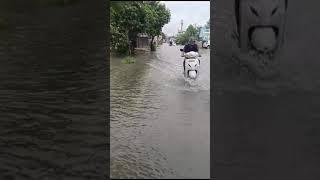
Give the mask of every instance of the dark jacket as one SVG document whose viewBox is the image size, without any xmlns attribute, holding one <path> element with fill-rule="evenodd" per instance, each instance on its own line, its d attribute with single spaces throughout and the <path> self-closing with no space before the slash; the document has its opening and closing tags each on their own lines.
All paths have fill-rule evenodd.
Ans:
<svg viewBox="0 0 320 180">
<path fill-rule="evenodd" d="M 192 44 L 194 45 L 190 44 L 186 44 L 188 45 L 185 45 L 183 50 L 184 50 L 185 53 L 192 52 L 190 51 L 198 52 L 198 48 L 197 44 Z"/>
</svg>

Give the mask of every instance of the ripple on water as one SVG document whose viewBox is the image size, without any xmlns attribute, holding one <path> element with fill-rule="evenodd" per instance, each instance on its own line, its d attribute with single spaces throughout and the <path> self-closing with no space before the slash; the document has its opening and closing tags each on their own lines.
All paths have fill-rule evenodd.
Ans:
<svg viewBox="0 0 320 180">
<path fill-rule="evenodd" d="M 152 88 L 155 87 L 154 86 L 145 82 L 141 82 L 130 87 L 120 86 L 111 87 L 111 133 L 111 178 L 159 178 L 167 176 L 173 173 L 168 167 L 165 156 L 141 140 L 144 135 L 146 128 L 150 128 L 152 124 L 152 120 L 157 118 L 156 117 L 161 108 L 161 103 L 159 97 Z"/>
<path fill-rule="evenodd" d="M 189 96 L 194 97 L 193 94 L 199 92 L 208 98 L 208 83 L 206 78 L 200 78 L 196 85 L 192 87 L 187 85 L 182 73 L 182 59 L 172 57 L 170 54 L 164 54 L 161 49 L 156 52 L 156 56 L 152 55 L 138 56 L 135 64 L 126 65 L 119 63 L 119 59 L 111 59 L 111 117 L 111 141 L 110 145 L 111 149 L 111 178 L 177 178 L 181 172 L 179 173 L 172 169 L 172 164 L 169 164 L 167 152 L 163 152 L 163 145 L 158 145 L 159 140 L 153 141 L 163 129 L 156 132 L 153 127 L 158 125 L 159 121 L 167 121 L 163 118 L 171 119 L 165 113 L 172 112 L 168 109 L 176 109 L 176 106 L 181 106 L 182 98 Z M 182 112 L 176 112 L 177 117 L 186 119 L 186 122 L 176 123 L 182 127 L 190 126 L 193 124 L 188 121 L 189 116 L 184 112 L 193 108 L 187 106 L 178 108 Z M 200 97 L 202 102 L 206 102 L 209 100 Z M 172 102 L 168 107 L 168 101 Z M 177 49 L 178 54 L 181 52 Z M 200 92 L 205 91 L 205 93 Z"/>
</svg>

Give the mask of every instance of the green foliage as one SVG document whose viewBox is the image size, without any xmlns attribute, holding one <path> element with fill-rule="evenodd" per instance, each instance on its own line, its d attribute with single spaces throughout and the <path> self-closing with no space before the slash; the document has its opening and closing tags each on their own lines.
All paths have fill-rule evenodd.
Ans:
<svg viewBox="0 0 320 180">
<path fill-rule="evenodd" d="M 134 57 L 128 56 L 127 57 L 126 56 L 122 62 L 125 64 L 132 64 L 136 62 L 134 61 L 136 61 Z"/>
<path fill-rule="evenodd" d="M 143 3 L 140 1 L 112 2 L 111 0 L 110 17 L 110 21 L 111 43 L 111 48 L 115 50 L 120 53 L 127 53 L 130 49 L 130 42 L 136 38 L 136 34 L 144 30 L 145 19 L 145 15 L 142 7 Z"/>
<path fill-rule="evenodd" d="M 178 35 L 176 39 L 176 43 L 178 44 L 182 44 L 183 45 L 187 43 L 188 42 L 188 38 L 186 34 L 187 33 L 182 33 L 178 34 Z"/>
<path fill-rule="evenodd" d="M 201 41 L 200 35 L 201 27 L 197 27 L 197 32 L 196 39 Z"/>
<path fill-rule="evenodd" d="M 110 46 L 112 50 L 116 51 L 118 53 L 122 54 L 126 54 L 128 51 L 129 46 L 128 41 L 127 34 L 122 30 L 118 27 L 114 26 L 110 26 L 111 38 L 111 46 Z"/>
<path fill-rule="evenodd" d="M 190 24 L 184 33 L 180 33 L 177 38 L 177 43 L 180 44 L 186 44 L 189 40 L 190 36 L 191 37 L 197 38 L 198 36 L 198 32 L 199 32 L 197 28 L 192 25 L 191 26 Z"/>
<path fill-rule="evenodd" d="M 143 4 L 139 1 L 131 1 L 133 2 L 113 2 L 112 5 L 116 3 L 116 7 L 114 9 L 111 5 L 112 10 L 111 13 L 111 25 L 116 26 L 121 29 L 127 32 L 129 36 L 134 35 L 135 35 L 140 32 L 143 31 L 145 23 L 145 14 L 142 8 Z M 121 3 L 121 5 L 117 4 Z"/>
<path fill-rule="evenodd" d="M 150 47 L 152 51 L 156 49 L 155 48 L 152 42 L 155 36 L 161 35 L 162 29 L 162 27 L 170 21 L 170 11 L 167 9 L 166 8 L 164 4 L 162 4 L 158 1 L 146 1 L 144 7 L 144 9 L 146 17 L 146 21 L 145 32 L 150 36 L 151 36 L 152 41 L 151 42 Z"/>
<path fill-rule="evenodd" d="M 188 28 L 187 28 L 185 33 L 190 37 L 195 37 L 196 36 L 198 31 L 194 26 L 190 25 L 189 24 Z"/>
<path fill-rule="evenodd" d="M 117 51 L 122 53 L 132 49 L 130 42 L 135 41 L 138 33 L 147 33 L 150 37 L 154 38 L 156 36 L 161 34 L 161 30 L 164 25 L 169 22 L 170 17 L 170 13 L 165 6 L 158 1 L 125 1 L 119 2 L 111 1 L 110 18 L 111 44 L 111 48 Z"/>
</svg>

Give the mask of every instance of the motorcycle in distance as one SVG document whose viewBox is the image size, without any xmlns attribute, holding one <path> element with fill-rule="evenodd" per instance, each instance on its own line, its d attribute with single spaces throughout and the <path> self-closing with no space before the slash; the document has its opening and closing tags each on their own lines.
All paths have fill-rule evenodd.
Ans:
<svg viewBox="0 0 320 180">
<path fill-rule="evenodd" d="M 202 56 L 198 53 L 193 51 L 186 53 L 184 53 L 183 49 L 180 49 L 180 50 L 182 53 L 181 57 L 184 57 L 185 59 L 185 65 L 184 76 L 186 79 L 190 79 L 195 80 L 197 79 L 199 75 L 200 61 L 198 57 L 200 57 Z"/>
</svg>

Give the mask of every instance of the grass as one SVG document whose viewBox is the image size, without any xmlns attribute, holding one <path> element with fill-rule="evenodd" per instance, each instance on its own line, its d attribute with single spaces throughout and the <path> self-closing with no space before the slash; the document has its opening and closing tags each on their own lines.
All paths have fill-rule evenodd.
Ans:
<svg viewBox="0 0 320 180">
<path fill-rule="evenodd" d="M 134 61 L 136 61 L 134 57 L 128 56 L 127 57 L 126 56 L 122 62 L 125 64 L 132 64 L 136 62 Z"/>
</svg>

